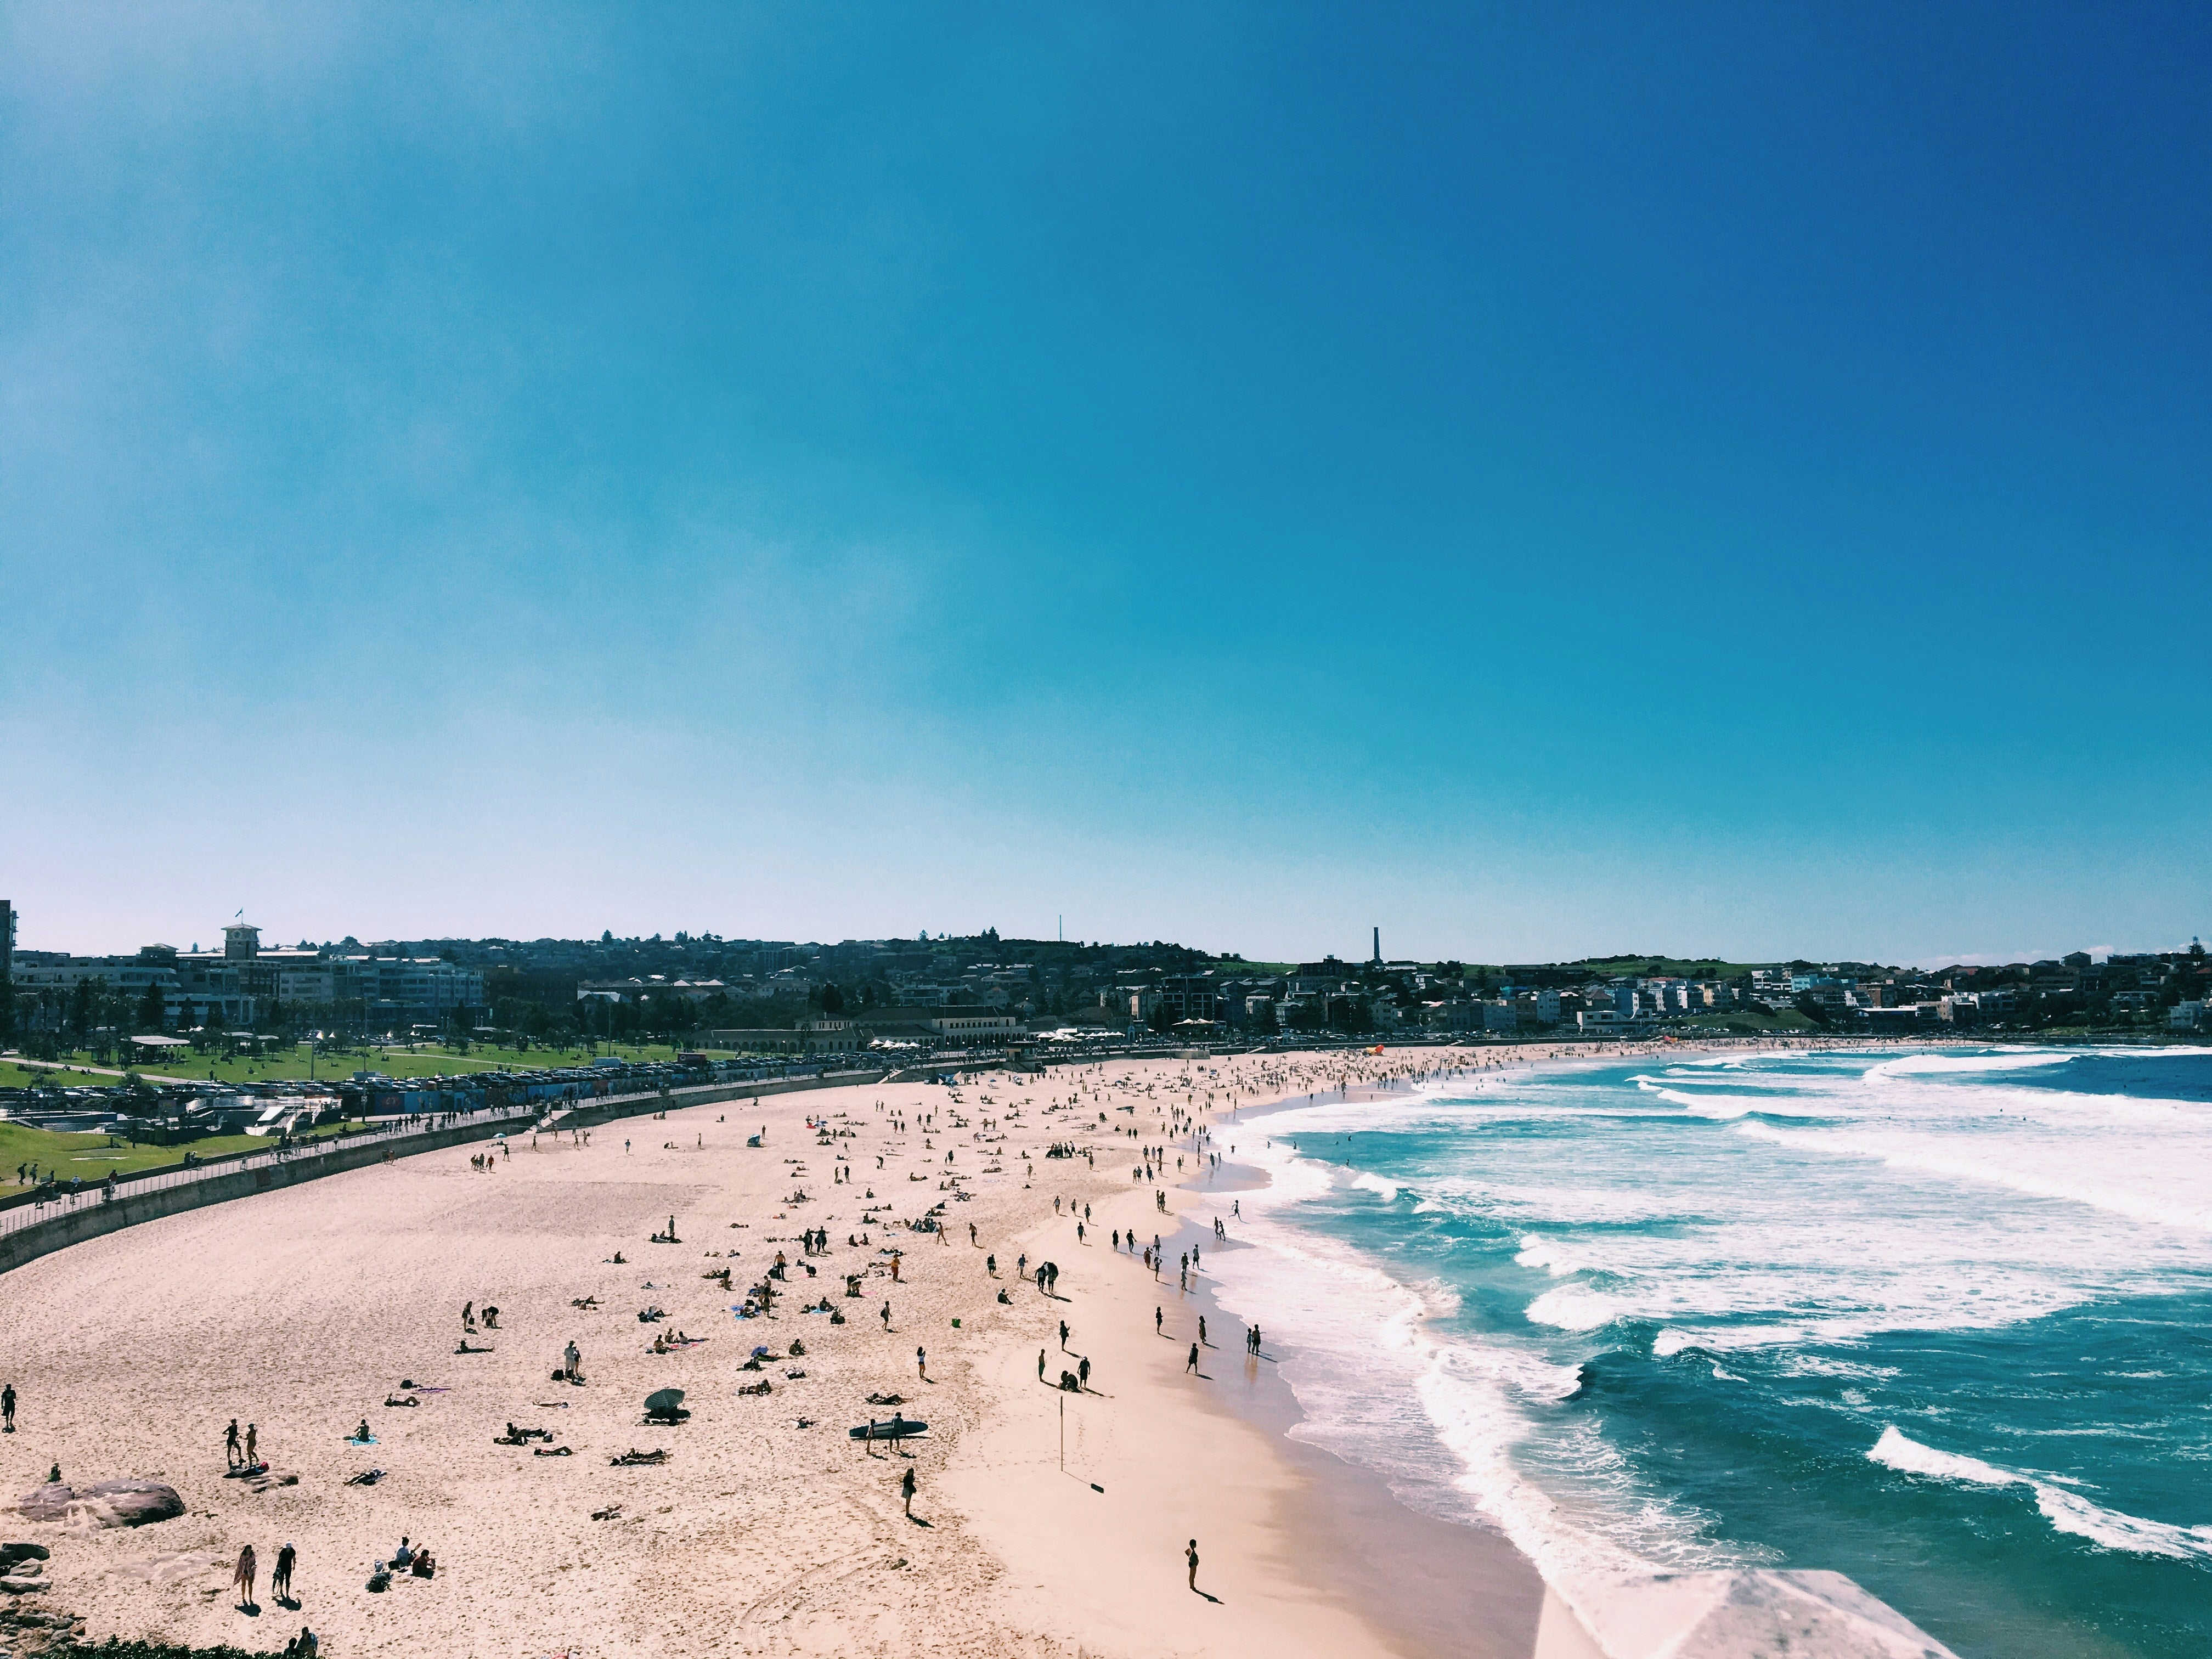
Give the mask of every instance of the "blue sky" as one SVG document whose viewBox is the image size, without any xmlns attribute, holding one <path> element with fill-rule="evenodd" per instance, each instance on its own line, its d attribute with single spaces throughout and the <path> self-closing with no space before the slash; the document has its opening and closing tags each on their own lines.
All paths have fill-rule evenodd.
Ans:
<svg viewBox="0 0 2212 1659">
<path fill-rule="evenodd" d="M 2212 443 L 2212 21 L 2189 7 L 1306 7 L 1303 6 L 8 9 L 0 36 L 0 888 L 23 908 L 25 945 L 88 949 L 206 939 L 240 905 L 281 937 L 675 931 L 808 939 L 980 928 L 1309 955 L 1328 950 L 1520 960 L 1625 950 L 1887 958 L 2172 944 L 2203 927 L 2212 791 L 2205 631 Z"/>
</svg>

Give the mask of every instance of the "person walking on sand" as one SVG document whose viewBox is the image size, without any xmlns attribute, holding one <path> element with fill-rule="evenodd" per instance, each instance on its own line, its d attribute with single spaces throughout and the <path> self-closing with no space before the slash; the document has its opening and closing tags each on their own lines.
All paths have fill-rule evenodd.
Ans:
<svg viewBox="0 0 2212 1659">
<path fill-rule="evenodd" d="M 918 1345 L 916 1352 L 918 1376 L 921 1382 L 927 1383 L 926 1348 Z"/>
<path fill-rule="evenodd" d="M 249 1423 L 246 1430 L 244 1447 L 246 1466 L 252 1467 L 258 1464 L 258 1425 Z"/>
<path fill-rule="evenodd" d="M 240 1466 L 241 1460 L 240 1434 L 237 1420 L 234 1419 L 229 1421 L 226 1431 L 225 1445 L 228 1466 L 234 1468 Z"/>
<path fill-rule="evenodd" d="M 292 1572 L 296 1561 L 296 1548 L 289 1542 L 282 1547 L 273 1567 L 270 1580 L 272 1596 L 282 1605 L 290 1599 Z"/>
<path fill-rule="evenodd" d="M 1194 1372 L 1197 1369 L 1200 1358 L 1200 1349 L 1198 1344 L 1194 1343 L 1190 1346 L 1186 1369 L 1187 1372 Z"/>
<path fill-rule="evenodd" d="M 15 1431 L 15 1419 L 17 1399 L 16 1393 L 11 1382 L 0 1393 L 0 1431 L 12 1433 Z"/>
<path fill-rule="evenodd" d="M 1046 1350 L 1040 1349 L 1037 1358 L 1037 1374 L 1040 1381 L 1044 1379 L 1047 1367 Z"/>
<path fill-rule="evenodd" d="M 1188 1588 L 1195 1593 L 1195 1575 L 1199 1565 L 1200 1559 L 1195 1540 L 1194 1537 L 1188 1542 L 1186 1553 Z"/>
<path fill-rule="evenodd" d="M 909 1465 L 902 1474 L 900 1487 L 902 1495 L 904 1513 L 911 1520 L 911 1504 L 916 1490 L 917 1481 L 914 1468 Z"/>
<path fill-rule="evenodd" d="M 1161 1307 L 1156 1306 L 1155 1316 L 1155 1321 L 1156 1336 L 1163 1334 L 1164 1314 Z"/>
<path fill-rule="evenodd" d="M 240 1593 L 240 1609 L 251 1609 L 254 1605 L 254 1586 L 257 1575 L 256 1557 L 251 1543 L 242 1546 L 234 1571 L 234 1583 Z"/>
</svg>

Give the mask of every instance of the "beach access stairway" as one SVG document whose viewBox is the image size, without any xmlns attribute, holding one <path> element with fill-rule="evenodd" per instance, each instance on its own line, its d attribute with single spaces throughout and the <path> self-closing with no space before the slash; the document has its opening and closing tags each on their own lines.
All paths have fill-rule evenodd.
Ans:
<svg viewBox="0 0 2212 1659">
<path fill-rule="evenodd" d="M 424 1122 L 388 1125 L 187 1164 L 168 1165 L 116 1176 L 112 1197 L 106 1190 L 104 1176 L 74 1193 L 32 1193 L 0 1203 L 0 1273 L 73 1244 L 139 1223 L 398 1158 L 537 1127 L 563 1131 L 646 1113 L 801 1091 L 877 1082 L 884 1075 L 881 1067 L 777 1079 L 659 1089 L 591 1099 L 546 1114 L 544 1102 L 439 1115 Z"/>
</svg>

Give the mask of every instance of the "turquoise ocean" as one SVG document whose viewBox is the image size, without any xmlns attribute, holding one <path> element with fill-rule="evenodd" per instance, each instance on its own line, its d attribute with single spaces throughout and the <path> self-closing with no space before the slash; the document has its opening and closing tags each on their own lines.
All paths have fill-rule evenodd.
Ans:
<svg viewBox="0 0 2212 1659">
<path fill-rule="evenodd" d="M 1261 1326 L 1304 1414 L 1295 1433 L 1384 1474 L 1407 1504 L 1498 1525 L 1570 1595 L 1645 1568 L 1818 1567 L 1844 1571 L 1968 1659 L 2034 1655 L 2194 1659 L 2212 1652 L 2212 1050 L 1881 1050 L 1716 1054 L 1530 1067 L 1367 1099 L 1327 1100 L 1217 1126 L 1216 1149 L 1271 1173 L 1206 1261 L 1221 1304 Z"/>
</svg>

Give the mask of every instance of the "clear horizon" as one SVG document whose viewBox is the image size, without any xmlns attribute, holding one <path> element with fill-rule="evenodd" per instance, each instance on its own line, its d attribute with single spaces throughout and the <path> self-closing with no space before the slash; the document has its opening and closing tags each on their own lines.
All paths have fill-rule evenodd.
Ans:
<svg viewBox="0 0 2212 1659">
<path fill-rule="evenodd" d="M 0 19 L 0 882 L 32 950 L 204 943 L 240 905 L 276 939 L 672 933 L 827 939 L 945 932 L 1179 943 L 1272 959 L 1363 956 L 1376 922 L 1392 957 L 1537 963 L 1613 951 L 1914 963 L 2184 945 L 2205 927 L 2212 817 L 2208 507 L 2212 20 L 2185 7 L 1555 13 L 1305 7 L 872 13 L 683 5 L 639 14 L 245 6 L 106 15 L 29 4 Z"/>
</svg>

